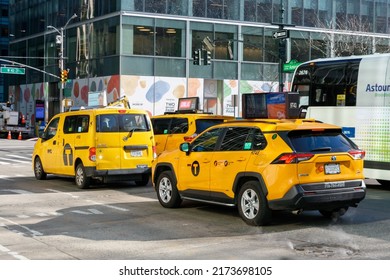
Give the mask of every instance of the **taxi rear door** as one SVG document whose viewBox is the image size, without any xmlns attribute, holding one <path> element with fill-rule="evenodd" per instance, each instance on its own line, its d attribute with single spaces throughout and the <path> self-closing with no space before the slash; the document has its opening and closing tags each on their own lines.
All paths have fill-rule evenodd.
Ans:
<svg viewBox="0 0 390 280">
<path fill-rule="evenodd" d="M 104 114 L 97 115 L 96 120 L 97 125 L 96 128 L 96 170 L 113 170 L 121 168 L 121 152 L 120 154 L 121 145 L 118 121 L 118 115 L 115 110 L 112 113 L 108 112 Z"/>
<path fill-rule="evenodd" d="M 154 139 L 151 124 L 147 115 L 142 113 L 128 113 L 118 115 L 119 125 L 119 135 L 120 133 L 119 141 L 120 147 L 119 151 L 120 156 L 121 168 L 130 170 L 132 169 L 142 172 L 143 169 L 147 169 L 151 167 L 152 160 L 154 157 L 153 153 Z"/>
</svg>

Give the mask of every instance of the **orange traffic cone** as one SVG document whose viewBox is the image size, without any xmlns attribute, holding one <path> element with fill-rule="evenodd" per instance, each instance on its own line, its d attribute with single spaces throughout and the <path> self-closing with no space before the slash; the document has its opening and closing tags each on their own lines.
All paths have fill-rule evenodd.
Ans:
<svg viewBox="0 0 390 280">
<path fill-rule="evenodd" d="M 18 140 L 22 140 L 22 136 L 21 132 L 19 132 L 18 139 Z"/>
<path fill-rule="evenodd" d="M 8 134 L 7 139 L 10 140 L 12 139 L 11 132 L 9 130 Z"/>
</svg>

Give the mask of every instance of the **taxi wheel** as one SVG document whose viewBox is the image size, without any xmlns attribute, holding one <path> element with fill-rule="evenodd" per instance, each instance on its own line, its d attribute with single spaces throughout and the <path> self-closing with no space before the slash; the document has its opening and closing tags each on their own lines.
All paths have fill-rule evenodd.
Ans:
<svg viewBox="0 0 390 280">
<path fill-rule="evenodd" d="M 265 225 L 269 223 L 271 219 L 271 210 L 269 209 L 267 200 L 261 189 L 260 183 L 256 181 L 247 181 L 242 187 L 239 192 L 238 197 L 238 210 L 241 217 L 248 225 L 252 225 L 257 226 Z"/>
<path fill-rule="evenodd" d="M 75 182 L 78 187 L 82 189 L 88 188 L 90 184 L 91 180 L 91 178 L 86 176 L 85 168 L 84 167 L 82 163 L 79 163 L 76 168 L 75 177 Z"/>
<path fill-rule="evenodd" d="M 156 188 L 158 199 L 160 203 L 163 207 L 170 208 L 174 208 L 180 206 L 182 200 L 181 199 L 177 189 L 175 180 L 173 175 L 171 171 L 163 171 L 159 176 L 157 181 Z"/>
<path fill-rule="evenodd" d="M 45 172 L 42 165 L 41 161 L 39 157 L 36 157 L 34 161 L 34 174 L 37 180 L 42 180 L 46 179 L 47 174 Z"/>
</svg>

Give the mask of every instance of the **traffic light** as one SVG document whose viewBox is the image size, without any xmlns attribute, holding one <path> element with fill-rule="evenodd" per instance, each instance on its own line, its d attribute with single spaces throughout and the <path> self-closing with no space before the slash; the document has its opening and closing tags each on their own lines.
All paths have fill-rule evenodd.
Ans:
<svg viewBox="0 0 390 280">
<path fill-rule="evenodd" d="M 284 39 L 280 39 L 279 42 L 279 59 L 283 61 L 283 63 L 285 62 L 287 58 L 286 53 L 286 43 Z"/>
<path fill-rule="evenodd" d="M 193 64 L 196 65 L 201 65 L 201 50 L 199 49 L 197 49 L 193 51 Z"/>
<path fill-rule="evenodd" d="M 202 53 L 203 51 L 202 57 L 203 55 L 203 64 L 207 66 L 207 65 L 211 65 L 211 52 L 207 50 L 203 50 Z"/>
<path fill-rule="evenodd" d="M 64 83 L 67 81 L 68 77 L 68 71 L 66 70 L 62 70 L 61 73 L 61 82 Z"/>
</svg>

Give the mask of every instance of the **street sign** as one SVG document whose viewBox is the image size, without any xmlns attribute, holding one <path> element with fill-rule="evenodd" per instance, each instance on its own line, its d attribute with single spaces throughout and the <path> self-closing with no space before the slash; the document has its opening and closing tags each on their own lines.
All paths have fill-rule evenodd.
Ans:
<svg viewBox="0 0 390 280">
<path fill-rule="evenodd" d="M 6 74 L 15 74 L 24 75 L 25 73 L 25 68 L 13 67 L 1 67 L 1 73 Z"/>
<path fill-rule="evenodd" d="M 277 30 L 279 31 L 274 31 L 272 36 L 273 36 L 274 39 L 284 39 L 289 37 L 289 30 Z"/>
<path fill-rule="evenodd" d="M 283 72 L 290 73 L 294 72 L 294 71 L 301 63 L 296 60 L 292 60 L 287 63 L 283 64 Z"/>
</svg>

